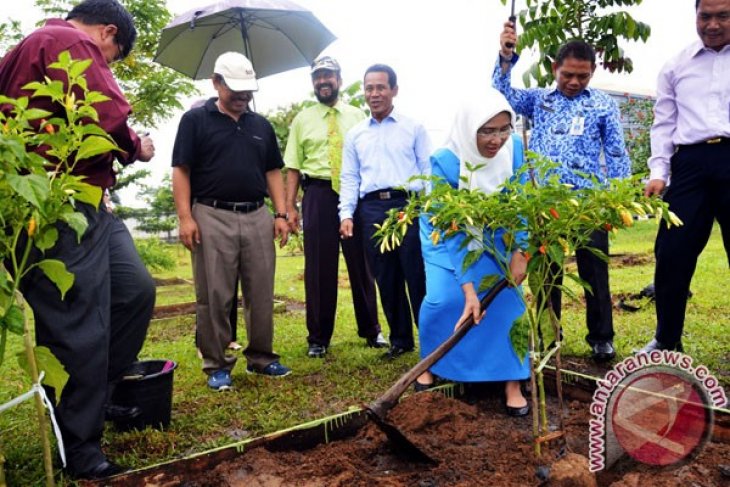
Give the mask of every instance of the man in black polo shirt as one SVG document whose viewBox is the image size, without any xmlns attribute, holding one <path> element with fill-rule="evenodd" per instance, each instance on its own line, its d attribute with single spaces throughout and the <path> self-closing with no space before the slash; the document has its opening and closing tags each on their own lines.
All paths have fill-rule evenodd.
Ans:
<svg viewBox="0 0 730 487">
<path fill-rule="evenodd" d="M 231 388 L 231 372 L 237 358 L 225 353 L 230 337 L 230 310 L 233 305 L 234 286 L 239 277 L 245 299 L 244 310 L 249 345 L 243 353 L 247 360 L 247 372 L 275 376 L 286 376 L 291 370 L 279 363 L 279 356 L 272 352 L 273 334 L 273 299 L 275 260 L 274 237 L 280 237 L 282 247 L 288 239 L 283 180 L 280 169 L 283 163 L 272 126 L 265 118 L 249 110 L 249 103 L 258 84 L 250 60 L 238 53 L 227 52 L 217 59 L 212 80 L 219 97 L 210 99 L 202 106 L 188 111 L 181 119 L 173 151 L 173 193 L 180 223 L 179 235 L 182 242 L 192 253 L 197 307 L 198 346 L 203 357 L 203 369 L 208 375 L 208 386 L 217 391 Z M 276 211 L 273 219 L 263 202 L 267 195 L 271 197 Z"/>
</svg>

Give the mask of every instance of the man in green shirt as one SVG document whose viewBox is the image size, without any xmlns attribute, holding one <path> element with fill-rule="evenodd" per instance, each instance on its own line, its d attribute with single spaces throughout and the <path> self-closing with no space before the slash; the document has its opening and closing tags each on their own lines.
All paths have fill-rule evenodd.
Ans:
<svg viewBox="0 0 730 487">
<path fill-rule="evenodd" d="M 318 103 L 301 111 L 292 122 L 284 158 L 287 169 L 287 210 L 289 225 L 294 232 L 298 229 L 299 219 L 296 202 L 300 180 L 304 193 L 302 204 L 302 225 L 304 234 L 306 320 L 308 331 L 308 357 L 325 357 L 333 333 L 337 302 L 339 250 L 341 244 L 349 276 L 359 336 L 365 338 L 368 346 L 378 348 L 389 346 L 378 323 L 376 293 L 373 275 L 366 262 L 362 238 L 354 238 L 340 241 L 338 208 L 339 196 L 339 176 L 344 135 L 352 127 L 365 118 L 363 111 L 339 101 L 339 92 L 342 82 L 339 63 L 331 57 L 323 56 L 314 61 L 311 72 L 312 83 Z"/>
</svg>

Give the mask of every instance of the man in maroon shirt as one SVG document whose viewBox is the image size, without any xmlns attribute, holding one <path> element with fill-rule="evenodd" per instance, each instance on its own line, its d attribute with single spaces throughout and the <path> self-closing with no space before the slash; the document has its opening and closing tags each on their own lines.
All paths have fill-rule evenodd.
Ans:
<svg viewBox="0 0 730 487">
<path fill-rule="evenodd" d="M 113 385 L 136 357 L 143 344 L 155 300 L 154 283 L 136 251 L 131 236 L 123 223 L 110 213 L 101 202 L 95 206 L 77 203 L 77 209 L 88 219 L 88 228 L 79 243 L 74 232 L 65 223 L 58 226 L 59 238 L 55 247 L 42 254 L 34 248 L 32 259 L 49 258 L 60 259 L 75 276 L 74 284 L 63 301 L 54 285 L 39 270 L 31 271 L 20 285 L 34 312 L 37 344 L 48 347 L 64 366 L 70 376 L 56 411 L 67 456 L 67 470 L 74 477 L 92 479 L 105 477 L 122 472 L 124 468 L 107 460 L 100 446 L 105 416 L 139 414 L 139 408 L 123 409 L 109 404 Z M 73 59 L 93 59 L 85 74 L 89 89 L 104 93 L 111 99 L 98 104 L 99 125 L 112 136 L 123 152 L 106 153 L 77 163 L 73 173 L 87 176 L 86 181 L 106 190 L 116 182 L 111 163 L 116 159 L 128 165 L 136 160 L 148 161 L 154 156 L 154 147 L 150 138 L 137 136 L 126 123 L 131 109 L 114 79 L 109 64 L 128 55 L 137 37 L 131 15 L 115 0 L 86 0 L 69 12 L 66 20 L 54 19 L 28 36 L 0 61 L 0 93 L 14 98 L 31 95 L 21 86 L 46 78 L 68 82 L 62 71 L 47 68 L 64 51 L 69 51 Z M 31 98 L 30 107 L 48 110 L 63 118 L 64 110 L 46 98 Z"/>
</svg>

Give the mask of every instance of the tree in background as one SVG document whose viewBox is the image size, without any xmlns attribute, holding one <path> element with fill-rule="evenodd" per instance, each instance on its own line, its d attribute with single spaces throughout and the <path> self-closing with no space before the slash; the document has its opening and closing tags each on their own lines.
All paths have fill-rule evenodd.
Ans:
<svg viewBox="0 0 730 487">
<path fill-rule="evenodd" d="M 152 61 L 157 47 L 162 29 L 171 20 L 172 15 L 166 8 L 165 0 L 119 0 L 132 15 L 138 32 L 138 36 L 135 47 L 125 60 L 111 65 L 116 78 L 127 99 L 134 109 L 129 122 L 141 128 L 152 128 L 167 120 L 177 111 L 185 108 L 179 100 L 198 93 L 192 80 Z M 120 200 L 117 192 L 124 187 L 137 183 L 150 175 L 150 170 L 117 166 L 118 180 L 111 194 L 112 201 L 119 206 Z M 80 3 L 80 0 L 35 0 L 35 5 L 42 13 L 44 18 L 60 17 L 64 18 L 74 5 Z M 11 19 L 0 24 L 0 57 L 23 38 L 19 22 Z M 124 215 L 124 210 L 120 208 L 120 216 Z"/>
<path fill-rule="evenodd" d="M 633 72 L 633 63 L 619 44 L 620 40 L 641 41 L 645 43 L 651 32 L 649 25 L 636 20 L 630 14 L 615 8 L 642 4 L 642 0 L 525 0 L 527 8 L 519 12 L 519 49 L 536 47 L 538 59 L 523 75 L 523 80 L 526 86 L 530 86 L 531 79 L 539 86 L 544 87 L 553 83 L 552 65 L 560 45 L 571 39 L 577 38 L 586 41 L 595 48 L 599 65 L 611 72 Z M 506 4 L 508 0 L 501 0 L 502 4 Z"/>
<path fill-rule="evenodd" d="M 629 96 L 625 102 L 620 105 L 622 119 L 625 129 L 625 142 L 628 153 L 632 163 L 632 174 L 648 173 L 648 169 L 647 162 L 651 154 L 650 130 L 654 120 L 654 100 L 650 98 L 641 98 Z"/>
<path fill-rule="evenodd" d="M 198 93 L 191 79 L 152 61 L 159 42 L 162 29 L 172 19 L 172 14 L 167 10 L 165 0 L 118 0 L 133 16 L 138 35 L 134 49 L 126 59 L 111 66 L 117 80 L 127 99 L 133 107 L 133 112 L 130 118 L 132 124 L 142 127 L 155 127 L 172 116 L 174 112 L 184 108 L 179 99 Z M 64 17 L 79 0 L 35 0 L 35 4 L 43 13 L 45 17 Z"/>
</svg>

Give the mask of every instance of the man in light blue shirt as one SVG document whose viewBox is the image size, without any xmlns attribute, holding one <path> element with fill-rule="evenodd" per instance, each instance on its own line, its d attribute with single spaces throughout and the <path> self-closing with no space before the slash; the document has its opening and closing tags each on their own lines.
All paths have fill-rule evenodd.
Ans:
<svg viewBox="0 0 730 487">
<path fill-rule="evenodd" d="M 504 94 L 515 111 L 531 119 L 534 127 L 528 144 L 530 149 L 561 164 L 557 170 L 562 183 L 572 184 L 577 188 L 586 187 L 593 183 L 579 173 L 595 176 L 599 182 L 605 182 L 607 178 L 623 178 L 630 175 L 630 161 L 626 152 L 618 107 L 612 98 L 599 90 L 588 87 L 596 66 L 594 49 L 584 41 L 575 40 L 564 44 L 559 51 L 552 69 L 557 83 L 555 88 L 514 89 L 511 85 L 511 69 L 520 57 L 513 51 L 517 40 L 512 22 L 506 22 L 500 38 L 501 48 L 492 78 L 494 87 Z M 586 291 L 586 319 L 589 332 L 586 338 L 592 349 L 592 357 L 598 361 L 611 360 L 615 355 L 613 340 L 612 302 L 609 285 L 608 264 L 586 249 L 580 249 L 576 253 L 579 276 L 590 284 L 592 292 Z M 592 233 L 589 245 L 608 254 L 608 235 L 604 230 Z M 552 287 L 550 295 L 551 306 L 560 319 L 561 297 L 560 288 Z M 559 274 L 557 284 L 562 284 L 562 269 L 555 269 Z"/>
<path fill-rule="evenodd" d="M 343 239 L 352 238 L 355 224 L 361 228 L 369 263 L 378 285 L 382 305 L 391 331 L 390 340 L 391 346 L 384 358 L 392 359 L 414 349 L 412 322 L 417 321 L 421 303 L 425 294 L 425 277 L 417 222 L 409 228 L 400 247 L 382 254 L 372 237 L 376 230 L 374 224 L 383 222 L 389 209 L 405 207 L 409 191 L 423 190 L 424 181 L 408 181 L 413 176 L 430 174 L 430 141 L 423 125 L 394 111 L 393 99 L 398 93 L 396 73 L 389 66 L 377 64 L 367 69 L 364 78 L 365 98 L 372 116 L 350 129 L 345 139 L 340 184 L 340 234 Z"/>
</svg>

